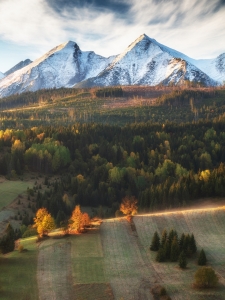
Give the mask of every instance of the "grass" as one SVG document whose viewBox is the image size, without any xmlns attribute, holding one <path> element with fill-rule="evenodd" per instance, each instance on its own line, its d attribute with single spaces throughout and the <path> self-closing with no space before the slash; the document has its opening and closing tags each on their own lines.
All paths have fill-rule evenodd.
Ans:
<svg viewBox="0 0 225 300">
<path fill-rule="evenodd" d="M 20 253 L 18 251 L 14 251 L 0 258 L 1 269 L 0 276 L 0 284 L 1 288 L 0 293 L 0 300 L 10 300 L 14 299 L 19 300 L 27 300 L 31 299 L 34 300 L 38 300 L 38 291 L 36 275 L 37 267 L 37 257 L 38 253 L 37 249 L 36 238 L 32 237 L 33 238 L 24 239 L 21 244 L 29 251 Z"/>
<path fill-rule="evenodd" d="M 31 187 L 32 185 L 31 183 L 20 181 L 6 181 L 2 183 L 0 183 L 0 210 L 4 207 L 8 205 L 20 194 L 26 191 L 27 187 Z"/>
<path fill-rule="evenodd" d="M 225 291 L 221 284 L 219 289 L 212 290 L 207 292 L 193 289 L 192 284 L 194 280 L 194 274 L 198 268 L 197 261 L 197 256 L 192 259 L 188 259 L 187 270 L 182 270 L 178 267 L 178 263 L 157 263 L 155 260 L 156 253 L 149 251 L 149 248 L 153 234 L 156 230 L 160 234 L 165 227 L 168 231 L 171 229 L 176 229 L 179 235 L 182 233 L 193 233 L 197 242 L 198 252 L 203 248 L 205 250 L 208 261 L 208 264 L 214 268 L 220 278 L 220 282 L 224 285 L 225 271 L 225 234 L 224 230 L 225 226 L 225 208 L 222 209 L 194 210 L 172 213 L 165 213 L 139 216 L 135 216 L 134 220 L 141 243 L 147 254 L 153 266 L 167 290 L 172 299 L 174 298 L 179 299 L 206 299 L 210 295 L 216 299 L 222 299 Z"/>
<path fill-rule="evenodd" d="M 155 279 L 155 272 L 139 244 L 135 232 L 132 232 L 130 226 L 126 220 L 113 219 L 102 222 L 101 229 L 101 234 L 103 247 L 105 268 L 106 276 L 112 287 L 115 299 L 151 299 L 150 290 L 151 284 Z"/>
<path fill-rule="evenodd" d="M 71 239 L 71 253 L 73 276 L 74 280 L 76 284 L 83 284 L 102 283 L 106 283 L 106 280 L 104 272 L 104 264 L 103 253 L 101 244 L 100 235 L 98 231 L 93 230 L 93 233 L 89 233 L 81 235 L 75 236 Z"/>
</svg>

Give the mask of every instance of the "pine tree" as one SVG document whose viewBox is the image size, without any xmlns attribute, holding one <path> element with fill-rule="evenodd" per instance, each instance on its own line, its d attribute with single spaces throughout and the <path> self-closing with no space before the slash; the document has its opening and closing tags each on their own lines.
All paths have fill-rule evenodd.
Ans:
<svg viewBox="0 0 225 300">
<path fill-rule="evenodd" d="M 163 248 L 164 250 L 165 255 L 165 259 L 168 260 L 170 259 L 171 246 L 169 240 L 167 239 L 165 243 Z"/>
<path fill-rule="evenodd" d="M 1 240 L 0 241 L 0 252 L 4 254 L 10 252 L 14 250 L 14 246 L 15 234 L 13 229 L 10 223 L 9 223 L 6 228 L 5 233 Z"/>
<path fill-rule="evenodd" d="M 164 262 L 165 260 L 165 253 L 163 248 L 159 248 L 159 250 L 156 257 L 156 261 L 159 262 Z"/>
<path fill-rule="evenodd" d="M 184 251 L 182 251 L 179 256 L 179 261 L 178 259 L 180 268 L 184 269 L 185 267 L 186 269 L 187 264 L 186 255 Z"/>
<path fill-rule="evenodd" d="M 183 232 L 179 240 L 179 242 L 180 251 L 183 251 L 184 249 L 184 245 L 185 235 Z"/>
<path fill-rule="evenodd" d="M 190 250 L 192 254 L 196 253 L 197 249 L 196 243 L 195 240 L 193 233 L 192 232 L 189 243 Z"/>
<path fill-rule="evenodd" d="M 157 231 L 156 231 L 153 236 L 150 248 L 151 251 L 158 251 L 160 246 L 160 239 Z"/>
<path fill-rule="evenodd" d="M 179 249 L 179 245 L 177 239 L 177 238 L 178 237 L 174 236 L 171 247 L 170 258 L 171 261 L 174 262 L 178 260 L 180 252 Z"/>
<path fill-rule="evenodd" d="M 165 228 L 162 233 L 161 241 L 161 245 L 163 248 L 165 244 L 167 239 L 167 232 Z"/>
<path fill-rule="evenodd" d="M 202 266 L 206 265 L 207 260 L 206 257 L 204 250 L 202 249 L 200 252 L 198 260 L 198 265 Z"/>
</svg>

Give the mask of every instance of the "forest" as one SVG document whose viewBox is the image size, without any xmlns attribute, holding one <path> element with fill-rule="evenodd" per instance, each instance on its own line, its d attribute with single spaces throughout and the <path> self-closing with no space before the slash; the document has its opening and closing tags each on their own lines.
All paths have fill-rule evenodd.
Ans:
<svg viewBox="0 0 225 300">
<path fill-rule="evenodd" d="M 8 129 L 0 131 L 0 173 L 9 179 L 22 178 L 24 172 L 37 172 L 45 175 L 45 184 L 48 185 L 48 178 L 57 173 L 60 179 L 55 181 L 49 193 L 39 190 L 36 197 L 36 209 L 44 207 L 56 218 L 59 213 L 67 216 L 71 214 L 71 209 L 62 198 L 66 192 L 74 204 L 96 207 L 101 205 L 111 208 L 113 213 L 117 210 L 123 197 L 129 195 L 137 198 L 140 211 L 152 211 L 177 207 L 182 207 L 205 197 L 224 197 L 225 193 L 225 121 L 206 121 L 192 123 L 180 124 L 172 123 L 162 124 L 147 122 L 143 123 L 129 124 L 123 127 L 90 123 L 56 127 L 50 126 L 40 126 L 22 130 Z"/>
</svg>

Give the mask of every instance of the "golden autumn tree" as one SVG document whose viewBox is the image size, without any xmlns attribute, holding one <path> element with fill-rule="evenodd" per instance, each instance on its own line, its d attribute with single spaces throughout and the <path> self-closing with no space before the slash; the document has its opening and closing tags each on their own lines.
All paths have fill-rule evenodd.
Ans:
<svg viewBox="0 0 225 300">
<path fill-rule="evenodd" d="M 138 200 L 133 196 L 125 196 L 122 200 L 122 202 L 120 206 L 120 210 L 123 214 L 128 215 L 133 215 L 137 213 L 138 205 L 137 207 Z"/>
<path fill-rule="evenodd" d="M 78 232 L 80 232 L 82 228 L 83 228 L 88 225 L 89 225 L 90 221 L 90 218 L 88 214 L 86 213 L 82 213 L 80 209 L 80 205 L 76 205 L 74 211 L 73 209 L 72 215 L 70 219 L 70 229 L 72 229 Z"/>
<path fill-rule="evenodd" d="M 37 229 L 37 231 L 40 236 L 47 235 L 48 235 L 49 231 L 53 230 L 55 227 L 55 223 L 54 219 L 51 215 L 47 210 L 46 208 L 41 208 L 37 211 L 36 216 L 34 219 L 34 227 L 38 228 Z"/>
</svg>

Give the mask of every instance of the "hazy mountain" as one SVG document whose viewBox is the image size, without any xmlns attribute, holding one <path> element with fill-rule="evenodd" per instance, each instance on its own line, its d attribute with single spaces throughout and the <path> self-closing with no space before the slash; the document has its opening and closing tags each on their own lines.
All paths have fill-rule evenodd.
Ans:
<svg viewBox="0 0 225 300">
<path fill-rule="evenodd" d="M 27 59 L 25 60 L 20 62 L 3 74 L 6 76 L 7 76 L 12 73 L 23 68 L 24 67 L 30 64 L 31 63 L 33 62 L 29 59 Z"/>
</svg>

